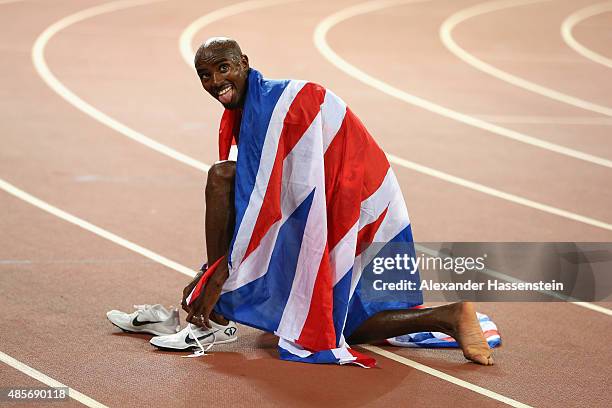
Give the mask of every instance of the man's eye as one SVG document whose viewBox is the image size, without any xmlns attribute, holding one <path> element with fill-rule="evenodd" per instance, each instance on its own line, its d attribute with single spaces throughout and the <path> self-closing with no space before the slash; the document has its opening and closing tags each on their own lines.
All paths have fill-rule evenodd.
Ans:
<svg viewBox="0 0 612 408">
<path fill-rule="evenodd" d="M 222 64 L 219 68 L 219 69 L 221 73 L 225 73 L 229 71 L 229 65 L 227 64 Z"/>
<path fill-rule="evenodd" d="M 204 73 L 200 75 L 201 80 L 208 80 L 210 77 L 211 76 L 207 73 Z"/>
</svg>

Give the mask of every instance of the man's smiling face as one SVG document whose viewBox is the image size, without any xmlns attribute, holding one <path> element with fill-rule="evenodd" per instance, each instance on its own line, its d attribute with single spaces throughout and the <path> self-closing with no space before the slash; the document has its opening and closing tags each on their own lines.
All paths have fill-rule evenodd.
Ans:
<svg viewBox="0 0 612 408">
<path fill-rule="evenodd" d="M 206 41 L 197 51 L 194 62 L 197 73 L 205 90 L 228 109 L 236 109 L 243 105 L 246 92 L 246 82 L 249 68 L 248 57 L 242 54 L 238 44 L 233 40 L 225 38 L 214 38 Z"/>
</svg>

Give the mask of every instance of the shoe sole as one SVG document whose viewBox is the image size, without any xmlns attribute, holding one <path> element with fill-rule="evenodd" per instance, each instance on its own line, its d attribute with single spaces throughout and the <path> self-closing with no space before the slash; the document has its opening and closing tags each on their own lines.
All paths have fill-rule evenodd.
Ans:
<svg viewBox="0 0 612 408">
<path fill-rule="evenodd" d="M 173 348 L 160 346 L 152 343 L 149 343 L 153 346 L 160 350 L 167 351 L 174 351 L 178 352 L 182 351 L 197 350 L 200 348 L 197 344 L 191 345 L 185 348 Z M 214 342 L 215 345 L 222 344 L 226 344 L 234 342 L 239 338 L 235 337 L 230 339 L 219 341 Z M 212 343 L 205 343 L 207 344 L 202 344 L 202 346 L 206 347 Z"/>
<path fill-rule="evenodd" d="M 161 332 L 149 329 L 138 330 L 134 330 L 130 328 L 126 328 L 122 327 L 116 323 L 108 319 L 111 324 L 120 329 L 124 332 L 128 333 L 147 334 L 151 334 L 155 336 L 160 336 L 172 334 L 174 334 L 177 332 L 171 333 L 169 333 Z"/>
</svg>

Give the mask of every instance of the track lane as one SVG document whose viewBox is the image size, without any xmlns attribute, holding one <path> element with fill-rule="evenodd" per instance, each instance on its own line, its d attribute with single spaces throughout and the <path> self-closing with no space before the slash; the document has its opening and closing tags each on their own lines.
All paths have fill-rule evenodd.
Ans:
<svg viewBox="0 0 612 408">
<path fill-rule="evenodd" d="M 119 282 L 125 281 L 126 267 L 130 270 L 130 264 L 126 264 L 125 267 L 117 268 L 117 264 L 113 263 L 111 266 L 102 264 L 100 265 L 91 265 L 87 263 L 87 259 L 83 259 L 83 262 L 73 262 L 75 257 L 73 248 L 80 248 L 87 252 L 92 251 L 92 248 L 87 245 L 82 245 L 83 239 L 69 239 L 68 250 L 71 255 L 72 260 L 65 260 L 59 259 L 60 263 L 52 263 L 51 266 L 47 265 L 38 266 L 41 262 L 34 262 L 36 272 L 40 271 L 38 268 L 47 266 L 44 270 L 55 273 L 56 283 L 58 286 L 51 288 L 54 292 L 48 292 L 47 295 L 51 296 L 55 293 L 62 293 L 72 299 L 78 299 L 82 293 L 82 288 L 87 286 L 86 282 L 83 278 L 87 279 L 86 276 L 77 277 L 74 273 L 75 264 L 77 268 L 87 266 L 87 271 L 94 276 L 98 273 L 103 273 L 106 279 L 104 283 L 106 286 L 98 284 L 96 288 L 103 296 L 107 296 L 112 293 L 114 297 L 124 295 L 124 290 L 118 290 L 112 291 L 112 286 Z M 71 171 L 78 172 L 82 171 L 83 167 L 89 167 L 94 168 L 101 165 L 95 155 L 84 155 L 83 160 L 74 160 L 75 156 L 71 154 L 66 155 L 61 149 L 55 149 L 62 153 L 56 157 L 48 157 L 50 152 L 45 148 L 49 148 L 51 144 L 39 143 L 41 148 L 44 144 L 45 149 L 39 149 L 40 151 L 32 152 L 23 146 L 23 141 L 16 138 L 11 140 L 14 144 L 12 145 L 11 154 L 15 160 L 33 155 L 38 160 L 31 160 L 35 163 L 38 170 L 47 179 L 45 185 L 41 186 L 35 183 L 37 189 L 45 190 L 47 194 L 56 196 L 68 203 L 72 207 L 79 207 L 79 202 L 86 198 L 83 194 L 78 192 L 79 189 L 83 190 L 83 184 L 76 186 L 75 190 L 76 194 L 72 194 L 62 189 L 58 189 L 58 177 L 54 177 L 59 175 L 60 185 L 65 177 L 65 171 Z M 88 135 L 84 138 L 78 131 L 73 134 L 65 129 L 57 133 L 52 143 L 55 147 L 60 145 L 60 139 L 67 139 L 69 142 L 65 144 L 70 146 L 69 150 L 73 150 L 79 147 L 87 146 L 87 152 L 95 151 L 99 154 L 106 150 L 103 148 L 95 148 L 90 144 L 96 137 L 103 136 L 108 132 L 100 131 L 100 126 L 91 126 L 88 130 Z M 29 252 L 36 247 L 33 243 L 40 242 L 44 242 L 47 249 L 52 257 L 57 257 L 58 249 L 61 253 L 60 242 L 66 240 L 70 234 L 66 234 L 56 235 L 57 239 L 53 240 L 41 233 L 37 228 L 38 226 L 43 227 L 44 223 L 36 220 L 35 216 L 29 215 L 25 217 L 31 224 L 27 227 L 31 232 L 26 240 L 30 243 L 24 249 Z M 105 163 L 111 167 L 105 169 L 103 175 L 97 174 L 87 174 L 77 177 L 77 183 L 114 183 L 121 182 L 132 177 L 131 171 L 125 172 L 125 166 L 121 165 L 117 166 L 116 163 Z M 134 290 L 141 296 L 145 295 L 147 291 L 143 289 L 144 282 L 150 282 L 158 291 L 162 288 L 166 291 L 174 285 L 183 286 L 179 283 L 169 284 L 162 279 L 143 276 L 143 272 L 147 271 L 148 267 L 141 265 L 131 265 L 137 269 L 134 273 L 138 279 L 132 283 L 132 293 L 125 298 L 136 298 Z M 81 316 L 85 319 L 78 322 L 79 327 L 89 327 L 88 335 L 97 335 L 101 326 L 109 329 L 108 323 L 97 316 Z M 56 348 L 50 347 L 50 343 L 47 342 L 48 349 L 43 349 L 39 356 L 40 360 L 49 361 L 52 365 L 62 352 Z M 14 175 L 19 179 L 39 182 L 41 179 L 36 177 L 34 172 L 23 170 L 32 165 L 25 160 L 21 163 L 19 174 Z M 21 284 L 12 284 L 12 288 L 22 288 L 26 290 L 36 284 L 31 280 L 40 274 L 35 273 L 26 274 L 20 273 Z M 96 303 L 97 306 L 89 311 L 98 314 L 102 313 L 97 307 L 106 309 L 108 303 L 112 303 L 119 304 L 119 301 L 107 298 L 100 302 L 99 293 L 95 296 L 91 296 L 89 300 Z M 117 388 L 125 389 L 122 386 L 118 388 L 118 384 L 98 383 L 101 391 L 105 390 L 108 394 L 110 385 L 115 388 L 115 392 L 110 393 L 115 401 L 121 397 L 124 404 L 126 400 L 125 397 L 121 392 L 117 392 Z M 430 394 L 436 384 L 431 384 L 431 381 L 427 381 L 428 386 L 422 387 L 424 395 L 420 396 L 416 395 L 415 399 L 423 402 L 431 400 Z M 385 374 L 379 374 L 385 376 L 387 380 L 382 382 L 382 387 L 377 385 L 377 393 L 373 393 L 372 396 L 376 396 L 379 391 L 386 393 L 386 399 L 389 399 L 388 387 L 395 382 L 388 379 L 389 371 Z M 36 329 L 37 334 L 46 331 L 53 333 L 53 327 L 57 327 L 57 321 L 51 320 L 39 325 Z M 100 378 L 84 375 L 85 373 L 77 370 L 70 373 L 79 378 L 85 378 L 90 388 L 96 384 L 96 379 L 99 383 Z M 51 305 L 52 308 L 57 308 L 62 311 L 63 326 L 67 324 L 66 320 L 75 317 L 68 314 L 64 314 L 69 303 L 64 301 L 57 305 Z M 16 241 L 11 246 L 12 248 L 13 256 L 19 261 L 27 258 L 27 251 L 20 254 L 19 248 L 16 248 Z M 400 387 L 392 393 L 390 402 L 396 404 L 400 402 L 404 394 Z M 99 244 L 95 246 L 95 253 L 103 258 L 114 258 L 105 254 L 104 245 Z M 126 214 L 118 214 L 117 221 L 123 220 L 125 224 L 122 228 L 129 227 L 129 224 L 133 224 L 134 219 L 126 218 Z M 472 401 L 487 404 L 486 399 L 482 401 L 482 397 L 475 397 L 468 393 L 466 401 Z M 83 352 L 81 357 L 85 358 L 89 358 L 88 354 L 82 349 L 72 347 L 70 350 L 71 353 Z M 149 167 L 154 167 L 155 163 L 148 160 L 140 160 L 140 164 L 147 163 L 144 165 L 145 171 Z M 19 314 L 32 314 L 30 310 L 24 309 L 24 305 L 14 305 L 20 308 Z M 275 374 L 273 378 L 269 378 L 271 384 L 275 385 L 271 388 L 275 390 L 279 382 Z M 42 336 L 40 339 L 34 338 L 32 348 L 39 348 L 42 344 L 36 342 L 46 338 Z M 13 290 L 10 298 L 24 298 L 17 290 Z M 106 198 L 105 203 L 109 198 L 117 196 L 108 190 L 103 194 Z M 392 370 L 396 370 L 397 373 L 402 373 L 406 370 L 397 364 Z M 102 378 L 123 378 L 116 372 Z M 102 145 L 122 145 L 118 143 L 101 138 L 106 142 Z M 66 290 L 65 286 L 68 282 L 75 285 L 72 291 Z M 6 327 L 8 333 L 20 334 L 16 327 L 12 331 L 10 327 Z M 268 356 L 272 365 L 278 364 L 275 356 Z M 104 210 L 101 211 L 95 210 L 96 217 L 102 219 Z M 163 302 L 168 300 L 158 294 L 155 296 L 149 296 L 160 300 Z M 138 363 L 132 358 L 121 361 L 124 363 L 129 363 L 133 364 Z M 101 200 L 92 200 L 90 196 L 84 204 L 92 204 Z M 114 155 L 102 154 L 101 156 L 103 160 L 108 161 L 108 157 L 112 157 Z M 67 125 L 63 120 L 56 123 L 52 123 L 52 127 L 60 124 L 63 126 Z M 244 396 L 237 396 L 236 402 L 245 402 Z M 90 370 L 91 364 L 82 364 L 82 369 Z M 138 198 L 135 202 L 146 202 L 146 196 Z M 72 125 L 79 126 L 83 125 L 73 118 Z M 104 350 L 117 350 L 117 346 L 113 344 L 113 346 Z M 48 134 L 45 132 L 40 139 L 39 142 L 43 141 Z M 50 228 L 43 228 L 42 231 L 53 232 L 54 230 Z M 14 340 L 8 343 L 18 346 L 20 343 Z M 150 399 L 148 403 L 141 399 L 137 402 L 151 405 Z M 12 233 L 13 237 L 17 236 L 22 238 L 25 235 Z M 259 364 L 258 367 L 253 373 L 260 373 L 261 369 Z M 142 356 L 142 351 L 140 348 L 135 355 Z M 358 396 L 358 400 L 363 402 L 365 396 Z M 282 401 L 288 402 L 292 398 L 281 398 Z M 23 218 L 17 217 L 14 212 L 14 220 L 17 221 Z M 210 381 L 206 381 L 202 386 L 210 386 Z M 297 390 L 293 389 L 288 396 L 294 395 Z M 34 141 L 29 139 L 27 146 L 31 146 Z M 2 170 L 14 169 L 15 167 L 8 166 Z M 87 338 L 82 338 L 84 345 L 88 343 Z M 145 152 L 143 158 L 150 156 L 152 154 Z M 70 346 L 71 342 L 64 342 L 63 346 Z M 175 288 L 172 293 L 177 293 L 181 290 Z M 79 305 L 73 304 L 73 309 L 78 309 Z M 145 375 L 155 375 L 148 370 Z M 87 208 L 85 212 L 91 212 L 93 208 Z M 79 115 L 73 115 L 69 113 L 68 116 L 74 116 L 78 119 Z M 135 375 L 138 373 L 132 371 L 130 375 Z M 346 375 L 342 375 L 342 380 L 346 379 Z M 118 205 L 123 200 L 116 200 Z M 60 279 L 67 274 L 67 279 Z M 355 373 L 356 376 L 361 377 L 361 374 Z M 100 186 L 98 184 L 95 189 L 98 190 Z M 298 370 L 303 373 L 303 367 Z M 294 377 L 290 375 L 285 378 L 291 378 Z M 173 395 L 175 402 L 177 395 Z M 63 272 L 57 270 L 64 268 Z M 313 379 L 321 377 L 312 376 Z M 100 360 L 95 362 L 100 365 Z M 152 238 L 156 241 L 160 238 Z M 192 398 L 196 396 L 186 395 Z M 336 376 L 335 371 L 332 378 Z M 173 356 L 172 361 L 177 357 Z M 125 371 L 126 366 L 122 365 Z M 153 394 L 150 398 L 156 397 Z M 39 99 L 38 103 L 43 103 Z M 175 166 L 165 166 L 166 168 Z M 166 389 L 162 392 L 167 393 Z M 129 203 L 130 206 L 135 203 Z M 337 383 L 334 389 L 337 389 Z M 325 396 L 326 392 L 321 395 Z M 326 400 L 330 399 L 329 395 Z M 76 169 L 72 168 L 76 165 Z M 333 385 L 333 381 L 329 382 Z M 371 396 L 367 396 L 366 400 Z M 346 400 L 344 396 L 341 397 Z M 90 193 L 95 191 L 91 190 Z"/>
<path fill-rule="evenodd" d="M 447 181 L 459 181 L 461 185 L 476 189 L 478 191 L 494 195 L 499 198 L 505 199 L 509 199 L 516 203 L 529 206 L 563 216 L 602 227 L 607 228 L 608 224 L 599 222 L 588 217 L 583 217 L 548 206 L 518 197 L 515 195 L 506 194 L 495 189 L 464 180 L 454 178 L 454 177 L 430 169 L 426 169 L 428 175 L 440 176 Z M 72 15 L 77 17 L 71 17 L 60 20 L 61 24 L 56 27 L 63 27 L 72 21 L 81 21 L 85 16 L 94 15 L 110 10 L 114 10 L 119 7 L 132 6 L 134 2 L 115 2 L 108 6 L 98 6 L 84 12 L 80 12 Z M 33 55 L 42 55 L 48 35 L 42 35 L 37 42 L 38 46 L 37 51 L 34 51 Z M 187 161 L 198 164 L 196 167 L 203 167 L 207 165 L 183 154 Z M 399 159 L 394 162 L 406 165 L 406 162 Z M 414 166 L 413 164 L 412 168 L 422 170 L 424 166 Z M 56 33 L 57 29 L 47 30 L 44 32 Z M 79 99 L 75 94 L 68 90 L 69 93 Z M 139 133 L 141 135 L 151 141 L 151 139 Z M 162 148 L 165 146 L 155 142 Z M 62 83 L 62 89 L 67 89 Z M 251 1 L 245 4 L 253 4 Z M 109 124 L 102 120 L 103 124 Z M 234 8 L 234 5 L 229 8 Z M 77 107 L 81 105 L 77 104 Z"/>
<path fill-rule="evenodd" d="M 413 0 L 387 1 L 373 0 L 340 10 L 321 21 L 314 32 L 314 41 L 316 46 L 326 59 L 341 70 L 360 81 L 405 102 L 468 125 L 523 143 L 551 151 L 570 157 L 606 167 L 612 169 L 612 161 L 607 159 L 553 143 L 525 134 L 490 123 L 448 108 L 444 106 L 401 90 L 378 78 L 368 74 L 347 61 L 335 52 L 329 45 L 326 39 L 328 32 L 335 26 L 349 19 L 362 15 L 403 4 L 417 2 Z"/>
<path fill-rule="evenodd" d="M 462 178 L 492 187 L 503 185 L 504 192 L 525 192 L 521 196 L 537 201 L 550 200 L 554 203 L 568 202 L 583 208 L 588 207 L 606 220 L 611 212 L 600 203 L 612 201 L 612 197 L 604 187 L 610 170 L 582 163 L 574 163 L 570 160 L 523 145 L 490 137 L 486 132 L 455 124 L 450 119 L 436 118 L 436 114 L 399 106 L 385 95 L 364 91 L 362 86 L 362 96 L 355 98 L 357 104 L 349 100 L 349 105 L 361 115 L 375 135 L 383 135 L 378 137 L 388 152 L 410 151 L 416 162 Z M 429 38 L 430 26 L 437 26 L 421 16 L 429 11 L 425 4 L 411 4 L 402 8 L 384 10 L 346 20 L 331 33 L 332 48 L 342 49 L 351 62 L 344 67 L 366 75 L 359 78 L 368 85 L 384 83 L 393 83 L 392 89 L 404 94 L 402 89 L 417 86 L 441 98 L 452 97 L 453 87 L 465 85 L 466 91 L 479 76 L 453 75 L 454 65 L 448 65 L 446 53 L 430 48 L 432 40 L 419 47 L 424 38 Z M 403 48 L 411 51 L 410 56 L 429 55 L 424 61 L 414 58 L 406 65 L 401 54 L 393 54 L 394 50 Z M 493 105 L 494 99 L 488 100 L 494 110 L 503 111 L 503 107 L 515 99 L 514 95 L 504 96 L 504 102 Z M 384 106 L 384 114 L 369 114 L 367 106 Z M 480 95 L 475 95 L 457 94 L 454 99 L 468 98 L 479 99 Z M 350 8 L 350 14 L 365 11 L 362 7 L 358 9 Z M 354 40 L 361 45 L 353 50 L 350 43 Z M 438 10 L 430 13 L 436 17 L 443 13 Z M 491 172 L 477 171 L 482 168 L 495 169 Z M 366 3 L 371 7 L 378 7 L 381 3 Z M 329 22 L 349 16 L 344 14 Z M 525 94 L 515 88 L 514 94 Z M 605 137 L 601 142 L 610 145 Z M 347 32 L 356 32 L 351 38 Z M 426 83 L 419 84 L 421 76 Z M 368 30 L 359 29 L 367 24 Z M 390 32 L 386 27 L 396 27 Z M 434 71 L 427 77 L 427 71 Z"/>
<path fill-rule="evenodd" d="M 34 357 L 40 365 L 49 365 L 45 371 L 61 373 L 62 377 L 79 378 L 82 387 L 92 395 L 102 395 L 108 404 L 158 404 L 165 405 L 180 395 L 184 403 L 201 396 L 201 389 L 209 390 L 229 405 L 242 404 L 250 400 L 261 405 L 262 396 L 252 393 L 252 380 L 269 382 L 270 388 L 264 387 L 271 399 L 262 399 L 271 406 L 282 406 L 290 401 L 294 406 L 311 406 L 313 399 L 311 393 L 302 393 L 306 389 L 318 389 L 317 397 L 323 401 L 336 400 L 338 406 L 350 406 L 354 399 L 332 392 L 348 380 L 367 388 L 358 397 L 361 402 L 377 401 L 382 391 L 391 404 L 401 403 L 407 392 L 417 401 L 430 401 L 435 390 L 447 386 L 443 381 L 419 377 L 406 372 L 405 367 L 388 361 L 381 361 L 382 370 L 374 370 L 373 376 L 362 376 L 358 367 L 346 373 L 347 367 L 304 365 L 278 361 L 272 337 L 262 338 L 260 331 L 241 327 L 241 340 L 236 344 L 216 346 L 216 351 L 226 351 L 197 360 L 178 358 L 178 353 L 152 352 L 145 335 L 129 335 L 106 337 L 104 342 L 99 342 L 100 332 L 118 332 L 100 317 L 108 303 L 125 304 L 125 299 L 155 298 L 170 304 L 168 287 L 179 293 L 176 275 L 167 273 L 154 264 L 135 264 L 129 261 L 119 266 L 102 261 L 109 256 L 101 256 L 102 262 L 88 265 L 86 273 L 75 269 L 72 263 L 47 264 L 44 270 L 35 265 L 8 268 L 3 275 L 14 282 L 2 287 L 11 288 L 11 296 L 2 297 L 3 307 L 10 313 L 30 315 L 35 313 L 37 305 L 27 301 L 25 295 L 41 276 L 47 281 L 45 304 L 51 317 L 41 321 L 31 333 L 28 344 L 32 350 L 47 349 L 54 359 L 42 352 Z M 55 220 L 10 203 L 20 214 L 14 221 L 27 217 L 38 221 L 32 229 L 36 233 L 34 242 L 16 242 L 13 246 L 13 257 L 22 259 L 34 248 L 49 241 L 58 226 Z M 174 375 L 176 381 L 190 386 L 176 388 L 170 395 L 167 389 L 156 385 L 145 393 L 133 393 L 134 381 L 126 380 L 126 373 L 138 383 L 141 378 L 164 378 Z M 6 345 L 14 354 L 25 354 L 18 339 L 23 333 L 18 327 L 23 322 L 18 318 L 7 322 Z M 496 407 L 485 397 L 460 388 L 453 391 L 454 398 L 459 394 L 465 403 Z M 16 197 L 42 209 L 49 206 L 13 187 L 8 191 Z M 88 291 L 87 301 L 91 306 L 81 310 L 84 289 L 93 283 L 90 277 L 104 273 L 104 281 L 96 281 L 96 291 Z M 89 255 L 89 245 L 83 245 L 77 250 L 71 244 L 66 248 L 73 259 Z M 93 243 L 84 233 L 74 228 L 63 233 L 63 237 Z M 110 244 L 97 239 L 96 254 L 110 251 L 123 258 Z M 107 358 L 91 360 L 90 345 L 97 342 L 96 354 Z M 286 388 L 279 394 L 279 378 L 289 378 L 294 385 L 285 384 Z M 11 229 L 17 238 L 25 237 L 17 230 L 25 228 L 18 223 Z M 227 378 L 232 378 L 232 393 L 224 394 Z M 440 404 L 447 404 L 448 395 L 435 397 Z M 75 331 L 80 333 L 79 342 L 70 341 Z M 207 370 L 206 376 L 197 376 L 203 364 Z M 72 330 L 60 332 L 53 328 L 70 326 Z M 85 375 L 95 366 L 97 375 Z M 57 362 L 66 360 L 70 354 L 71 365 Z M 297 374 L 300 378 L 297 388 L 294 379 Z M 412 379 L 407 383 L 402 381 L 407 375 Z M 239 373 L 250 373 L 246 378 Z M 316 371 L 317 375 L 307 375 Z"/>
<path fill-rule="evenodd" d="M 496 0 L 482 3 L 460 10 L 447 18 L 440 27 L 440 38 L 447 49 L 464 62 L 481 71 L 513 85 L 548 98 L 586 110 L 612 117 L 612 108 L 586 100 L 546 87 L 512 74 L 484 61 L 460 46 L 453 37 L 453 30 L 460 25 L 471 19 L 515 7 L 524 7 L 541 2 L 549 2 L 550 0 Z"/>
<path fill-rule="evenodd" d="M 543 1 L 520 7 L 512 7 L 475 17 L 456 27 L 453 33 L 455 41 L 477 58 L 497 68 L 516 76 L 537 84 L 608 108 L 612 107 L 609 81 L 610 71 L 605 67 L 587 60 L 567 46 L 560 32 L 564 19 L 578 8 L 593 2 L 592 0 L 569 1 L 565 0 L 559 0 L 552 2 Z M 585 39 L 605 50 L 606 45 L 600 32 L 584 31 Z M 590 111 L 573 107 L 572 111 L 585 115 Z M 483 31 L 487 33 L 487 42 L 480 36 Z M 608 117 L 593 112 L 595 117 Z M 482 77 L 496 78 L 481 73 Z M 569 104 L 557 103 L 570 108 Z M 539 98 L 545 100 L 550 98 Z"/>
<path fill-rule="evenodd" d="M 33 49 L 33 59 L 39 73 L 48 85 L 73 105 L 109 127 L 158 151 L 191 166 L 206 171 L 209 165 L 166 146 L 126 126 L 85 102 L 58 80 L 56 76 L 51 73 L 44 59 L 44 50 L 46 45 L 55 34 L 71 25 L 92 17 L 115 11 L 148 3 L 148 0 L 126 1 L 113 2 L 78 12 L 60 20 L 51 26 L 40 35 Z M 602 228 L 612 229 L 610 224 L 549 205 L 541 203 L 495 189 L 485 185 L 461 178 L 391 155 L 390 159 L 394 163 L 428 175 L 461 185 L 468 188 L 522 205 Z M 215 21 L 246 10 L 266 7 L 281 3 L 277 1 L 249 1 L 221 9 L 205 16 L 203 21 L 199 23 L 209 24 Z M 181 45 L 183 58 L 189 61 L 191 56 L 186 54 L 186 46 Z M 182 43 L 189 42 L 183 38 Z"/>
<path fill-rule="evenodd" d="M 32 49 L 32 61 L 39 75 L 56 93 L 76 108 L 119 133 L 160 153 L 202 171 L 207 171 L 210 166 L 173 149 L 152 139 L 116 120 L 85 101 L 68 89 L 52 72 L 47 65 L 44 53 L 46 45 L 57 33 L 66 28 L 81 21 L 104 14 L 166 0 L 121 0 L 113 2 L 106 3 L 82 10 L 61 19 L 45 29 L 36 40 Z"/>
<path fill-rule="evenodd" d="M 73 399 L 88 407 L 95 408 L 106 408 L 106 406 L 74 389 L 29 366 L 1 351 L 0 352 L 0 361 L 21 372 L 35 379 L 49 387 L 58 388 L 68 387 L 68 395 Z"/>
<path fill-rule="evenodd" d="M 255 373 L 255 371 L 250 371 L 248 372 L 254 375 Z M 260 365 L 260 367 L 261 367 L 261 366 Z"/>
</svg>

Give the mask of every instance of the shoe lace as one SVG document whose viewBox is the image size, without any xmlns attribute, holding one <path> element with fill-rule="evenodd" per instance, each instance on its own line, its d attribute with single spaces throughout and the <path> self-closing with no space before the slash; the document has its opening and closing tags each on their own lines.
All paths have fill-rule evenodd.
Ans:
<svg viewBox="0 0 612 408">
<path fill-rule="evenodd" d="M 213 331 L 212 336 L 213 336 L 213 340 L 205 349 L 204 347 L 198 339 L 198 338 L 194 333 L 192 328 L 192 324 L 188 323 L 187 327 L 190 335 L 196 342 L 199 348 L 199 350 L 198 350 L 193 353 L 189 355 L 183 357 L 197 357 L 209 355 L 206 353 L 215 345 L 216 339 L 216 332 Z"/>
</svg>

